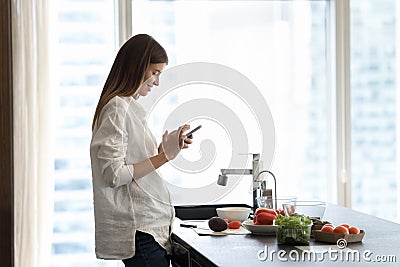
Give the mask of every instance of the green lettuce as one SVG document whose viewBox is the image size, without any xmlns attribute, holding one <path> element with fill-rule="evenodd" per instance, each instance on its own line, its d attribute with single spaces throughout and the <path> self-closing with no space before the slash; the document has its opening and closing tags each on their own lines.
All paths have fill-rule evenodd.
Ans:
<svg viewBox="0 0 400 267">
<path fill-rule="evenodd" d="M 309 217 L 299 214 L 293 214 L 289 216 L 283 216 L 279 214 L 275 220 L 275 225 L 277 225 L 276 232 L 278 244 L 309 244 L 310 238 L 312 221 Z"/>
</svg>

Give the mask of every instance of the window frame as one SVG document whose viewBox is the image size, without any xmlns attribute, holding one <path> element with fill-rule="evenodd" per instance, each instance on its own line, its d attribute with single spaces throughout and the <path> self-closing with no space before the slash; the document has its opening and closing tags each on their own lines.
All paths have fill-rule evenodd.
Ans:
<svg viewBox="0 0 400 267">
<path fill-rule="evenodd" d="M 116 38 L 115 39 L 119 42 L 116 47 L 119 47 L 129 39 L 129 38 L 132 34 L 132 1 L 130 0 L 115 0 L 115 5 L 114 3 L 115 8 L 114 12 L 116 16 L 117 34 Z"/>
<path fill-rule="evenodd" d="M 336 92 L 336 152 L 336 166 L 337 188 L 337 196 L 338 204 L 347 207 L 351 208 L 352 203 L 351 192 L 351 141 L 350 100 L 350 0 L 334 1 L 335 34 L 334 38 L 335 42 L 336 72 L 336 82 L 334 87 Z"/>
</svg>

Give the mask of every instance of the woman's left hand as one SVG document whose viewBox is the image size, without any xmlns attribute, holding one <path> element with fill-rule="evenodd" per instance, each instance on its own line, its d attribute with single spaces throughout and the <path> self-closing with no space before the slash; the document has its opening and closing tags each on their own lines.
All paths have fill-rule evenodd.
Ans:
<svg viewBox="0 0 400 267">
<path fill-rule="evenodd" d="M 182 145 L 181 149 L 185 149 L 189 147 L 189 145 L 193 143 L 193 134 L 190 138 L 183 134 L 183 129 L 187 130 L 191 128 L 189 128 L 182 126 L 182 131 L 180 133 L 180 139 L 183 139 L 183 147 Z M 158 153 L 160 153 L 164 152 L 163 147 L 162 141 L 158 147 Z"/>
<path fill-rule="evenodd" d="M 186 124 L 182 126 L 181 126 L 176 130 L 175 130 L 170 133 L 167 132 L 169 131 L 165 131 L 162 143 L 159 148 L 159 151 L 163 151 L 166 155 L 168 160 L 171 160 L 175 158 L 179 153 L 182 149 L 188 148 L 189 144 L 191 144 L 192 140 L 184 135 L 184 132 L 188 130 L 190 126 Z"/>
</svg>

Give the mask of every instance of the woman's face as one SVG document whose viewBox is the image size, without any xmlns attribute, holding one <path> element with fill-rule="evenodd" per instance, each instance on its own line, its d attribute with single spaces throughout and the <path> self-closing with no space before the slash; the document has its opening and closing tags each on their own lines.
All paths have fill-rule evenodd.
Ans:
<svg viewBox="0 0 400 267">
<path fill-rule="evenodd" d="M 145 79 L 144 77 L 145 82 L 143 83 L 139 89 L 138 93 L 142 96 L 146 96 L 151 90 L 154 85 L 158 86 L 159 84 L 159 77 L 166 65 L 166 63 L 157 63 L 155 64 L 150 64 L 150 65 L 145 73 Z"/>
</svg>

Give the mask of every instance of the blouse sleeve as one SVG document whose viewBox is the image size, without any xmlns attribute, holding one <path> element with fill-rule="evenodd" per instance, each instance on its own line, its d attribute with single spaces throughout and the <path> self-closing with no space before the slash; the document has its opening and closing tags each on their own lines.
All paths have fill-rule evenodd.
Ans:
<svg viewBox="0 0 400 267">
<path fill-rule="evenodd" d="M 128 141 L 128 135 L 126 130 L 127 124 L 127 110 L 121 101 L 115 101 L 109 100 L 113 103 L 108 103 L 104 108 L 97 122 L 96 132 L 94 133 L 92 138 L 91 149 L 98 147 L 97 157 L 101 174 L 106 184 L 112 188 L 127 184 L 128 184 L 132 181 L 134 170 L 133 165 L 127 165 L 125 161 Z"/>
</svg>

